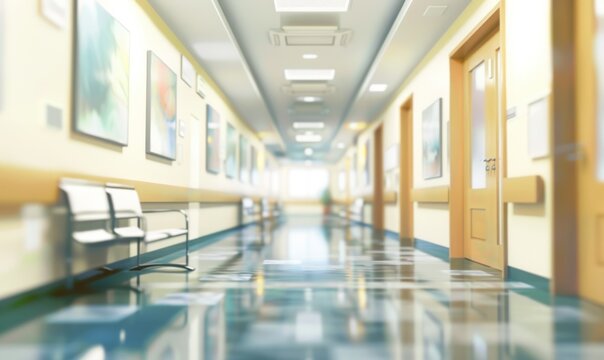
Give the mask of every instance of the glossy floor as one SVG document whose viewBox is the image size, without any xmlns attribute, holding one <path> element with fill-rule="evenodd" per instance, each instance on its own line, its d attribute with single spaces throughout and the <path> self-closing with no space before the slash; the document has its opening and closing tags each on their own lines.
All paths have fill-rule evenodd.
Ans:
<svg viewBox="0 0 604 360">
<path fill-rule="evenodd" d="M 604 310 L 572 299 L 552 298 L 545 292 L 522 282 L 502 282 L 497 272 L 469 262 L 456 263 L 454 267 L 444 260 L 357 225 L 347 226 L 343 219 L 293 218 L 272 230 L 249 227 L 231 234 L 212 244 L 193 249 L 192 260 L 197 269 L 194 273 L 147 272 L 140 276 L 128 272 L 115 275 L 95 285 L 102 290 L 70 297 L 48 298 L 31 303 L 8 314 L 4 311 L 0 322 L 0 359 L 131 359 L 498 359 L 585 358 L 604 359 Z M 123 285 L 138 285 L 143 290 L 137 294 Z"/>
</svg>

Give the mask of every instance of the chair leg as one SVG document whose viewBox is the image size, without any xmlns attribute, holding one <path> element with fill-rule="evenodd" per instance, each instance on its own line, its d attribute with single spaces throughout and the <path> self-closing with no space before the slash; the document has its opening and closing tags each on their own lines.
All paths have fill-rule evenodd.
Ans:
<svg viewBox="0 0 604 360">
<path fill-rule="evenodd" d="M 149 268 L 158 267 L 163 267 L 176 268 L 183 269 L 189 271 L 194 271 L 196 268 L 189 266 L 189 237 L 187 232 L 185 243 L 185 264 L 158 263 L 144 264 L 143 266 L 140 262 L 140 239 L 138 243 L 137 261 L 137 265 L 129 270 L 131 271 L 141 271 Z"/>
</svg>

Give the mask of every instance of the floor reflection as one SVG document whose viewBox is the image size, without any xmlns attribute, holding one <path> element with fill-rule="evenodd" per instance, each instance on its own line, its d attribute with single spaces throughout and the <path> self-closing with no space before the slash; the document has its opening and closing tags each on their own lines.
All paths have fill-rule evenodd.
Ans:
<svg viewBox="0 0 604 360">
<path fill-rule="evenodd" d="M 96 284 L 95 291 L 75 296 L 40 300 L 13 310 L 0 321 L 0 359 L 282 359 L 481 359 L 604 358 L 604 313 L 602 308 L 567 298 L 552 298 L 543 291 L 520 282 L 501 282 L 499 272 L 468 262 L 451 264 L 445 259 L 421 251 L 407 244 L 337 218 L 299 217 L 277 227 L 247 227 L 210 245 L 195 249 L 191 258 L 198 270 L 193 273 L 151 272 L 138 276 L 132 273 L 121 273 Z M 142 290 L 135 293 L 124 284 Z"/>
</svg>

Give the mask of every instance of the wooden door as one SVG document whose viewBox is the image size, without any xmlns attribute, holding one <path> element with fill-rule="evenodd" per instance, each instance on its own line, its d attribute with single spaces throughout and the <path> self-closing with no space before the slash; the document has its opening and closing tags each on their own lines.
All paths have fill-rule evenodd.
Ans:
<svg viewBox="0 0 604 360">
<path fill-rule="evenodd" d="M 399 170 L 399 188 L 400 224 L 400 236 L 401 240 L 413 240 L 414 236 L 413 225 L 413 201 L 411 197 L 411 193 L 413 186 L 413 101 L 410 97 L 401 108 L 400 117 L 400 138 L 401 140 L 399 156 L 400 161 Z"/>
<path fill-rule="evenodd" d="M 504 250 L 499 238 L 499 187 L 500 177 L 497 169 L 501 166 L 499 159 L 499 134 L 498 127 L 500 119 L 499 97 L 500 51 L 499 31 L 497 31 L 464 60 L 465 103 L 464 110 L 465 143 L 464 147 L 465 195 L 464 204 L 464 256 L 473 261 L 498 269 L 503 269 Z"/>
<path fill-rule="evenodd" d="M 582 297 L 604 305 L 604 163 L 604 8 L 597 13 L 594 1 L 585 1 L 578 5 L 581 18 L 586 21 L 578 24 L 579 58 L 578 68 L 577 105 L 578 124 L 577 132 L 581 153 L 577 156 L 578 186 L 578 212 L 577 216 L 578 234 L 578 257 L 579 293 Z M 556 189 L 556 191 L 565 191 L 565 189 Z"/>
<path fill-rule="evenodd" d="M 374 137 L 374 150 L 373 155 L 374 169 L 373 196 L 372 207 L 373 227 L 378 230 L 384 230 L 384 211 L 383 192 L 384 184 L 383 177 L 384 179 L 383 160 L 383 125 L 381 125 L 375 130 Z"/>
</svg>

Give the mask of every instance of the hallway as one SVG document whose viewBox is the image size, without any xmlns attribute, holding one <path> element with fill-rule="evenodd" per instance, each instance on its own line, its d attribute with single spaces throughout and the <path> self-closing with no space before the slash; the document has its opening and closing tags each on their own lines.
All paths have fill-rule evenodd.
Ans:
<svg viewBox="0 0 604 360">
<path fill-rule="evenodd" d="M 372 234 L 370 228 L 346 222 L 338 217 L 299 216 L 288 218 L 272 230 L 251 226 L 196 241 L 190 258 L 197 271 L 191 273 L 148 271 L 137 276 L 132 272 L 122 272 L 105 278 L 91 285 L 92 290 L 73 297 L 42 298 L 18 307 L 3 319 L 0 335 L 0 359 L 36 358 L 47 359 L 71 358 L 228 359 L 472 359 L 602 358 L 604 354 L 604 335 L 598 325 L 604 320 L 604 310 L 574 299 L 552 298 L 548 292 L 523 282 L 502 282 L 497 272 L 466 261 L 450 266 L 448 259 L 433 248 L 402 246 L 394 238 Z M 166 260 L 177 262 L 180 253 L 167 255 Z M 129 291 L 124 285 L 139 286 L 140 292 Z"/>
</svg>

